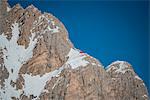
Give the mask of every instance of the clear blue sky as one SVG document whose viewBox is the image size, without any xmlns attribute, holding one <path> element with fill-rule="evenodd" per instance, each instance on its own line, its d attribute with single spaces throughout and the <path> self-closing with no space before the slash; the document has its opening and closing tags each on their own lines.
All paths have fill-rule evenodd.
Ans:
<svg viewBox="0 0 150 100">
<path fill-rule="evenodd" d="M 27 5 L 32 4 L 43 12 L 49 12 L 56 16 L 60 20 L 63 22 L 67 29 L 71 40 L 77 48 L 78 48 L 100 60 L 103 64 L 105 66 L 109 65 L 112 62 L 116 60 L 123 60 L 127 61 L 132 64 L 134 68 L 136 73 L 143 79 L 147 86 L 150 90 L 149 72 L 148 45 L 148 39 L 149 41 L 148 34 L 149 36 L 148 29 L 148 2 L 137 1 L 139 2 L 131 1 L 126 2 L 98 1 L 73 1 L 64 1 L 66 2 L 58 1 L 44 1 L 46 0 L 37 1 L 29 0 L 25 2 L 24 0 L 9 0 L 10 5 L 12 6 L 17 3 L 20 3 L 23 7 L 27 7 Z"/>
</svg>

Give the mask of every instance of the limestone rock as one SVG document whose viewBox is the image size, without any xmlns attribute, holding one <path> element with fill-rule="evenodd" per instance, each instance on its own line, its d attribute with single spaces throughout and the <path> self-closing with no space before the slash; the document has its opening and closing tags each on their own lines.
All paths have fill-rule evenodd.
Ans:
<svg viewBox="0 0 150 100">
<path fill-rule="evenodd" d="M 113 63 L 105 70 L 102 64 L 96 59 L 78 49 L 75 48 L 69 39 L 67 31 L 62 23 L 55 17 L 51 14 L 47 13 L 42 14 L 37 8 L 31 5 L 24 9 L 18 4 L 11 8 L 8 4 L 6 0 L 0 0 L 0 100 L 148 100 L 148 93 L 145 86 L 143 81 L 138 76 L 134 71 L 130 64 L 126 62 L 117 62 Z"/>
<path fill-rule="evenodd" d="M 145 87 L 145 85 L 143 81 L 134 71 L 132 67 L 129 63 L 122 61 L 117 61 L 115 62 L 114 62 L 110 65 L 109 65 L 107 70 L 106 71 L 108 72 L 112 79 L 111 87 L 112 87 L 111 93 L 112 93 L 115 99 L 116 100 L 148 100 L 148 93 Z"/>
</svg>

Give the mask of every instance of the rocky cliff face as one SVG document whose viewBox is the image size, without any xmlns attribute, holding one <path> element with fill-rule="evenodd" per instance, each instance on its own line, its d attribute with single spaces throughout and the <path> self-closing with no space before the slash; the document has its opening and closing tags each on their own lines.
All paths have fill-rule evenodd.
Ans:
<svg viewBox="0 0 150 100">
<path fill-rule="evenodd" d="M 25 9 L 18 4 L 11 8 L 9 6 L 6 1 L 0 0 L 0 100 L 148 100 L 148 93 L 143 81 L 138 76 L 134 71 L 132 67 L 129 63 L 122 61 L 117 61 L 108 66 L 105 70 L 102 65 L 99 61 L 87 54 L 75 48 L 68 38 L 68 32 L 60 21 L 51 14 L 47 13 L 42 14 L 39 10 L 32 5 L 29 6 Z"/>
</svg>

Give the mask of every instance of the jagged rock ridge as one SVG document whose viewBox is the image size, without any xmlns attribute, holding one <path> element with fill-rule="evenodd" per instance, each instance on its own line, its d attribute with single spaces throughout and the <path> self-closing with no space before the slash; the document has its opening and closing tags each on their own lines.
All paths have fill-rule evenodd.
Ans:
<svg viewBox="0 0 150 100">
<path fill-rule="evenodd" d="M 117 61 L 108 66 L 106 70 L 105 70 L 100 62 L 94 58 L 87 54 L 75 48 L 68 38 L 68 32 L 60 21 L 51 14 L 47 13 L 42 14 L 39 10 L 32 5 L 24 9 L 18 4 L 11 8 L 9 6 L 6 1 L 0 0 L 0 65 L 0 99 L 5 100 L 70 100 L 148 100 L 148 93 L 145 85 L 143 81 L 138 76 L 134 71 L 132 67 L 129 63 L 122 61 Z"/>
</svg>

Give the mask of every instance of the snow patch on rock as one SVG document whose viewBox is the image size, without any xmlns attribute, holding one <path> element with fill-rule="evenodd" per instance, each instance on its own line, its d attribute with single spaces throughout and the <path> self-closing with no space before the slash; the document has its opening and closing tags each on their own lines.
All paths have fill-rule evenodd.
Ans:
<svg viewBox="0 0 150 100">
<path fill-rule="evenodd" d="M 51 33 L 55 33 L 59 32 L 59 27 L 57 25 L 56 28 L 52 28 L 49 26 L 47 27 L 48 29 Z"/>
<path fill-rule="evenodd" d="M 97 64 L 95 63 L 91 63 L 93 66 Z"/>
<path fill-rule="evenodd" d="M 10 7 L 7 7 L 7 12 L 8 12 L 12 9 Z"/>
<path fill-rule="evenodd" d="M 118 61 L 115 63 L 120 63 L 119 67 L 120 68 L 115 71 L 118 72 L 125 73 L 127 68 L 129 67 L 125 64 L 124 63 L 123 61 Z"/>
<path fill-rule="evenodd" d="M 52 20 L 51 20 L 45 16 L 44 15 L 40 15 L 42 16 L 39 16 L 39 20 L 46 19 L 48 23 L 47 29 L 52 33 L 58 33 L 59 31 L 59 27 L 54 24 L 56 23 Z M 51 24 L 54 26 L 56 27 L 51 28 L 50 25 Z M 45 29 L 45 31 L 46 31 L 46 30 Z"/>
<path fill-rule="evenodd" d="M 37 99 L 41 93 L 43 91 L 47 81 L 51 79 L 53 77 L 58 77 L 58 76 L 61 72 L 63 69 L 63 67 L 61 67 L 57 70 L 55 70 L 51 72 L 47 73 L 42 76 L 38 75 L 34 76 L 32 76 L 28 74 L 24 74 L 23 77 L 25 81 L 24 89 L 22 90 L 24 90 L 24 94 L 29 97 L 30 95 L 34 95 L 36 98 L 34 99 Z"/>
<path fill-rule="evenodd" d="M 73 69 L 77 68 L 81 66 L 83 66 L 83 67 L 88 65 L 90 63 L 83 58 L 88 57 L 84 54 L 82 52 L 81 54 L 79 50 L 72 48 L 71 48 L 69 53 L 68 53 L 67 57 L 69 57 L 66 63 L 68 65 Z"/>
<path fill-rule="evenodd" d="M 18 77 L 19 70 L 24 63 L 25 63 L 32 57 L 33 51 L 34 48 L 36 43 L 37 43 L 37 39 L 33 39 L 34 37 L 34 35 L 33 34 L 31 38 L 30 36 L 30 42 L 28 48 L 25 49 L 25 47 L 17 44 L 17 41 L 19 37 L 19 26 L 18 28 L 19 24 L 18 23 L 14 23 L 11 28 L 12 30 L 12 36 L 11 40 L 8 40 L 4 34 L 0 35 L 0 47 L 2 48 L 4 55 L 3 54 L 4 64 L 7 69 L 9 73 L 9 76 L 7 80 L 6 78 L 4 85 L 5 83 L 5 87 L 3 87 L 0 91 L 0 93 L 3 99 L 8 100 L 10 100 L 12 96 L 16 97 L 17 96 L 18 98 L 21 92 L 20 90 L 16 90 L 16 88 L 11 86 L 11 84 L 10 86 L 11 81 L 16 82 L 16 80 Z M 5 94 L 4 92 L 5 90 Z"/>
<path fill-rule="evenodd" d="M 138 76 L 136 74 L 135 78 L 139 80 L 143 80 Z"/>
<path fill-rule="evenodd" d="M 128 70 L 130 70 L 128 65 L 124 63 L 127 63 L 124 61 L 116 61 L 114 62 L 105 68 L 107 72 L 113 69 L 114 70 L 116 71 L 114 72 L 119 72 L 124 73 Z M 117 64 L 119 65 L 117 66 L 112 66 L 116 64 Z"/>
</svg>

